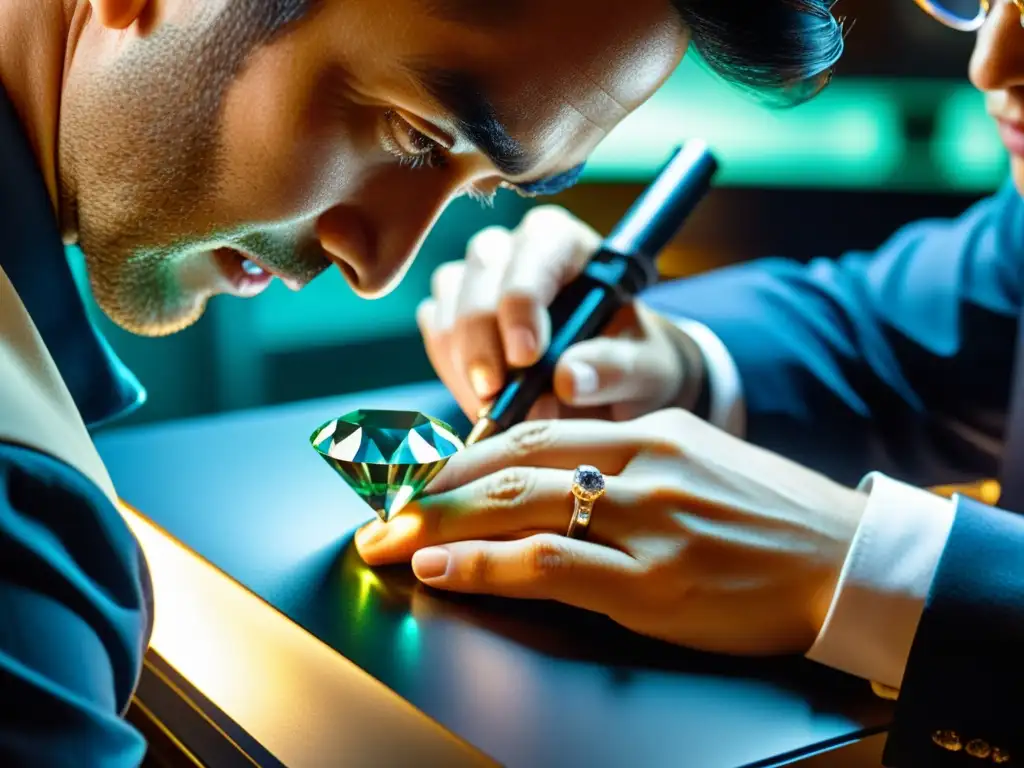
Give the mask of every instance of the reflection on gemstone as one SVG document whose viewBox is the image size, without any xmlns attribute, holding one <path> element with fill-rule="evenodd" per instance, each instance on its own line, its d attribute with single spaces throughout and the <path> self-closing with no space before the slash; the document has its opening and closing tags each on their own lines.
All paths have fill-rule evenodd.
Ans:
<svg viewBox="0 0 1024 768">
<path fill-rule="evenodd" d="M 415 411 L 368 410 L 359 409 L 322 425 L 311 436 L 311 444 L 323 458 L 378 515 L 384 522 L 388 522 L 407 504 L 418 496 L 452 456 L 465 446 L 449 425 Z"/>
</svg>

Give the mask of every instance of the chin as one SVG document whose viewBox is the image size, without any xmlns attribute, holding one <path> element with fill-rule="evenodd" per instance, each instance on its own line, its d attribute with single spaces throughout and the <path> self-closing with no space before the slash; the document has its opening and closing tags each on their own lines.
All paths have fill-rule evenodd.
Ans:
<svg viewBox="0 0 1024 768">
<path fill-rule="evenodd" d="M 207 301 L 202 299 L 189 307 L 165 308 L 156 312 L 151 308 L 146 311 L 133 311 L 123 306 L 107 307 L 100 303 L 101 310 L 115 325 L 127 332 L 140 337 L 159 338 L 170 336 L 186 329 L 198 322 L 205 312 Z"/>
</svg>

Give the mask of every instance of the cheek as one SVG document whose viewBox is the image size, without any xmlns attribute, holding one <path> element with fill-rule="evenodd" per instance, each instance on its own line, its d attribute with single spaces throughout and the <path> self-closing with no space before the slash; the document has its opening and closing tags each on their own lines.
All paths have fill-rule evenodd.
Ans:
<svg viewBox="0 0 1024 768">
<path fill-rule="evenodd" d="M 218 198 L 228 217 L 247 222 L 271 222 L 310 217 L 346 199 L 369 169 L 365 159 L 373 153 L 367 115 L 355 108 L 326 110 L 317 98 L 316 77 L 297 56 L 282 55 L 283 49 L 271 48 L 258 56 L 240 79 L 230 88 L 225 100 L 221 129 L 220 191 Z"/>
</svg>

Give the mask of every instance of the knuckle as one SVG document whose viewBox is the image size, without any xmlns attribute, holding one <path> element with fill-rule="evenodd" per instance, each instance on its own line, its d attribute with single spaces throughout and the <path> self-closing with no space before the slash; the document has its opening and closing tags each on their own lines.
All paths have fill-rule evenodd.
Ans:
<svg viewBox="0 0 1024 768">
<path fill-rule="evenodd" d="M 638 615 L 655 616 L 663 616 L 667 607 L 677 607 L 685 602 L 692 593 L 695 585 L 692 579 L 680 575 L 678 567 L 675 563 L 663 562 L 656 562 L 648 565 L 636 577 L 635 589 L 630 592 L 636 597 L 632 604 Z"/>
<path fill-rule="evenodd" d="M 460 573 L 461 578 L 465 583 L 481 585 L 488 584 L 491 578 L 492 563 L 489 551 L 485 549 L 476 549 L 465 557 L 461 562 Z"/>
<path fill-rule="evenodd" d="M 451 519 L 441 511 L 426 507 L 422 512 L 419 518 L 419 530 L 417 534 L 417 540 L 424 542 L 438 542 L 445 541 L 448 536 Z"/>
<path fill-rule="evenodd" d="M 523 217 L 520 227 L 523 231 L 531 235 L 542 235 L 549 239 L 553 237 L 560 241 L 580 246 L 587 251 L 597 250 L 601 239 L 598 233 L 566 209 L 553 204 L 535 206 Z"/>
<path fill-rule="evenodd" d="M 692 413 L 684 409 L 677 407 L 671 407 L 663 411 L 664 418 L 678 424 L 689 421 L 695 418 Z"/>
<path fill-rule="evenodd" d="M 519 282 L 512 286 L 505 287 L 499 299 L 497 310 L 500 315 L 507 315 L 515 317 L 532 317 L 534 310 L 538 307 L 540 295 L 542 291 L 538 283 L 543 282 L 543 275 L 534 273 L 530 278 L 533 282 L 529 285 Z"/>
<path fill-rule="evenodd" d="M 460 261 L 452 261 L 441 264 L 437 267 L 432 274 L 431 279 L 431 287 L 433 295 L 438 298 L 443 297 L 449 287 L 461 283 L 462 276 L 464 269 L 464 263 Z"/>
<path fill-rule="evenodd" d="M 661 435 L 672 432 L 677 432 L 688 427 L 697 420 L 696 416 L 690 412 L 678 407 L 672 407 L 649 413 L 638 418 L 636 423 L 643 428 L 655 440 Z"/>
<path fill-rule="evenodd" d="M 467 340 L 474 339 L 476 333 L 490 331 L 496 320 L 493 311 L 489 308 L 478 304 L 470 300 L 457 309 L 455 321 L 455 330 Z M 486 351 L 494 352 L 497 357 L 495 350 L 491 349 Z"/>
<path fill-rule="evenodd" d="M 520 423 L 507 432 L 509 453 L 512 459 L 525 458 L 539 451 L 553 447 L 557 442 L 557 422 L 543 420 Z"/>
<path fill-rule="evenodd" d="M 534 486 L 533 474 L 529 469 L 520 467 L 510 467 L 501 470 L 493 475 L 486 484 L 485 491 L 485 502 L 492 507 L 510 507 L 520 505 L 530 496 Z"/>
<path fill-rule="evenodd" d="M 685 455 L 679 444 L 674 440 L 661 435 L 654 435 L 647 439 L 642 447 L 643 453 L 647 456 L 656 459 L 660 459 L 666 462 L 670 462 L 669 467 L 686 456 Z"/>
<path fill-rule="evenodd" d="M 567 229 L 567 224 L 574 221 L 572 215 L 562 207 L 550 204 L 532 207 L 523 217 L 521 227 L 527 231 L 540 230 L 547 232 L 553 228 L 562 230 Z"/>
<path fill-rule="evenodd" d="M 573 564 L 572 553 L 565 545 L 563 538 L 552 534 L 541 534 L 534 537 L 525 552 L 524 570 L 530 579 L 541 580 L 556 574 L 562 575 L 571 570 Z"/>
<path fill-rule="evenodd" d="M 506 248 L 511 238 L 511 232 L 503 226 L 490 226 L 481 230 L 471 237 L 467 245 L 466 262 L 482 267 L 487 267 L 491 265 L 496 257 Z"/>
<path fill-rule="evenodd" d="M 415 317 L 418 323 L 422 328 L 427 329 L 432 328 L 432 320 L 437 308 L 437 303 L 435 299 L 431 298 L 425 298 L 417 306 L 415 312 Z"/>
</svg>

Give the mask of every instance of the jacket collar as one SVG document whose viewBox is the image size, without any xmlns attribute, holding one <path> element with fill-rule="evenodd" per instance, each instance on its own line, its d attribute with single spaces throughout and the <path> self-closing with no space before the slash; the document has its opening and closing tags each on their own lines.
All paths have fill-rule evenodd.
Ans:
<svg viewBox="0 0 1024 768">
<path fill-rule="evenodd" d="M 32 318 L 86 424 L 91 428 L 131 412 L 146 402 L 145 390 L 90 321 L 69 264 L 46 186 L 18 117 L 4 90 L 0 85 L 0 263 Z"/>
</svg>

